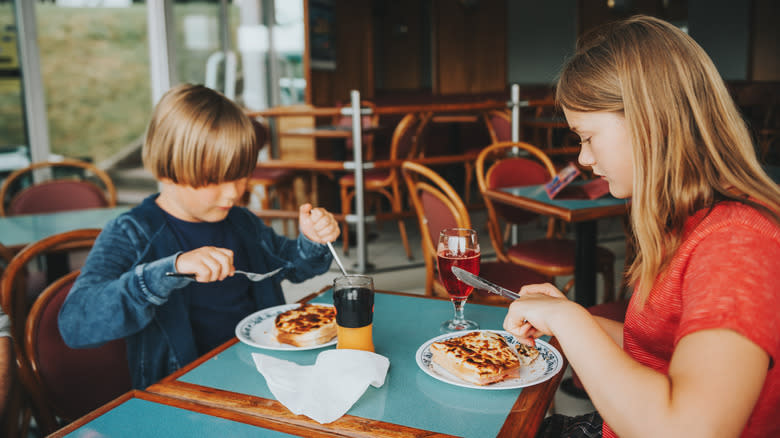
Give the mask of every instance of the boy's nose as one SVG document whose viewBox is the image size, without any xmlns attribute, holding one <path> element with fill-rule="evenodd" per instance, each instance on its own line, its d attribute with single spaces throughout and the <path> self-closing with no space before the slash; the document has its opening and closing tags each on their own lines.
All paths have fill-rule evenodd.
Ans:
<svg viewBox="0 0 780 438">
<path fill-rule="evenodd" d="M 239 182 L 230 182 L 224 184 L 222 188 L 222 193 L 223 197 L 228 198 L 232 200 L 236 200 L 243 194 L 243 190 L 244 184 Z"/>
</svg>

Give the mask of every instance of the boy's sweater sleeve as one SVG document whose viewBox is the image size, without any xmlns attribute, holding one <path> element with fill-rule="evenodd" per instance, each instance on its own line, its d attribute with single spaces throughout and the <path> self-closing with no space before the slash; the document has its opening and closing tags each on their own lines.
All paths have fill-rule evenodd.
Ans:
<svg viewBox="0 0 780 438">
<path fill-rule="evenodd" d="M 81 272 L 64 302 L 59 314 L 58 322 L 61 334 L 66 344 L 73 348 L 80 348 L 96 346 L 108 341 L 125 337 L 141 330 L 151 321 L 158 306 L 166 302 L 172 291 L 185 286 L 191 279 L 164 276 L 166 271 L 175 271 L 175 261 L 178 253 L 147 263 L 139 263 L 147 246 L 148 236 L 144 236 L 132 227 L 124 226 L 120 220 L 110 222 L 98 237 L 86 260 Z"/>
<path fill-rule="evenodd" d="M 278 266 L 285 266 L 285 278 L 295 283 L 301 282 L 325 272 L 331 267 L 332 257 L 327 245 L 314 242 L 300 232 L 296 240 L 278 234 L 271 228 L 265 225 L 262 221 L 255 217 L 258 230 L 259 244 L 264 247 L 266 253 L 276 257 Z"/>
</svg>

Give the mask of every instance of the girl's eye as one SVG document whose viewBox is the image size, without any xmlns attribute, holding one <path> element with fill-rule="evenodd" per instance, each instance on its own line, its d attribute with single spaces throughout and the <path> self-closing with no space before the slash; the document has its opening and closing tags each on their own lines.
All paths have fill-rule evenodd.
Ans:
<svg viewBox="0 0 780 438">
<path fill-rule="evenodd" d="M 580 140 L 579 145 L 581 146 L 585 144 L 590 143 L 592 136 L 584 139 L 582 139 Z"/>
</svg>

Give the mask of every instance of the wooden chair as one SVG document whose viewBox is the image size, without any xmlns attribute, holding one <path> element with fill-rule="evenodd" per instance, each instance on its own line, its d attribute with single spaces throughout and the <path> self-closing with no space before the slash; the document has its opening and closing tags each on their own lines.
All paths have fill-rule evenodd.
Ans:
<svg viewBox="0 0 780 438">
<path fill-rule="evenodd" d="M 260 202 L 260 209 L 269 211 L 272 207 L 272 203 L 275 199 L 279 204 L 280 209 L 285 210 L 296 210 L 294 188 L 294 181 L 296 177 L 296 172 L 289 169 L 277 169 L 256 167 L 249 178 L 248 189 L 248 194 L 257 194 Z M 252 119 L 257 141 L 261 146 L 261 150 L 269 145 L 268 140 L 269 139 L 268 130 L 264 124 L 256 119 Z M 289 220 L 283 220 L 283 233 L 288 236 L 288 224 Z M 254 191 L 258 188 L 262 188 L 263 192 L 261 197 Z M 270 219 L 266 221 L 270 226 Z"/>
<path fill-rule="evenodd" d="M 22 436 L 28 436 L 28 431 L 26 427 L 22 430 L 22 425 L 29 425 L 31 411 L 24 408 L 29 407 L 29 404 L 25 404 L 24 396 L 19 379 L 15 376 L 15 367 L 11 367 L 11 371 L 14 375 L 10 377 L 10 386 L 6 401 L 4 410 L 0 411 L 0 435 L 7 437 Z M 0 277 L 2 277 L 5 269 L 12 259 L 14 254 L 11 250 L 0 243 Z M 0 301 L 0 309 L 3 305 Z"/>
<path fill-rule="evenodd" d="M 63 348 L 56 321 L 59 306 L 79 271 L 74 271 L 49 285 L 38 297 L 28 297 L 25 285 L 25 271 L 29 263 L 42 254 L 59 251 L 89 250 L 100 232 L 100 229 L 81 229 L 54 235 L 26 246 L 9 263 L 0 281 L 1 305 L 10 318 L 17 365 L 17 375 L 24 389 L 27 400 L 26 411 L 31 411 L 44 435 L 50 433 L 62 426 L 55 417 L 72 420 L 101 405 L 130 388 L 129 374 L 123 345 L 120 349 L 116 343 L 109 343 L 96 349 L 72 350 Z M 65 408 L 60 405 L 62 391 L 51 386 L 60 377 L 82 385 L 70 395 L 76 398 L 65 401 Z M 94 365 L 82 364 L 76 369 L 70 368 L 76 356 L 90 361 L 95 360 Z M 122 391 L 111 391 L 111 397 L 102 397 L 104 388 L 117 388 L 116 384 L 106 380 L 122 383 Z M 52 378 L 50 372 L 59 373 L 59 377 Z M 112 373 L 110 379 L 101 378 L 108 373 Z M 31 338 L 31 323 L 36 329 Z M 97 361 L 96 356 L 111 360 Z M 54 348 L 55 353 L 51 355 L 49 348 Z M 33 359 L 29 353 L 36 355 Z"/>
<path fill-rule="evenodd" d="M 58 317 L 59 311 L 80 271 L 74 271 L 58 280 L 47 288 L 36 301 L 29 313 L 25 333 L 25 351 L 32 373 L 33 380 L 27 390 L 37 393 L 36 399 L 45 401 L 38 408 L 37 419 L 45 425 L 55 424 L 55 430 L 45 429 L 47 435 L 60 427 L 57 420 L 67 423 L 79 418 L 119 396 L 132 388 L 126 353 L 125 339 L 110 341 L 98 347 L 85 349 L 71 349 L 63 341 L 58 328 Z"/>
<path fill-rule="evenodd" d="M 448 293 L 439 280 L 437 273 L 437 245 L 439 233 L 442 229 L 452 227 L 473 228 L 466 206 L 450 184 L 434 171 L 424 165 L 407 161 L 402 164 L 402 173 L 416 213 L 422 238 L 422 246 L 426 267 L 425 295 L 448 297 Z M 550 277 L 519 265 L 502 261 L 486 261 L 482 260 L 480 264 L 480 275 L 495 283 L 516 291 L 526 284 L 542 283 L 551 281 Z M 507 305 L 512 302 L 503 297 L 480 290 L 475 290 L 469 298 L 474 302 Z"/>
<path fill-rule="evenodd" d="M 407 159 L 416 156 L 419 150 L 418 139 L 422 136 L 432 114 L 422 114 L 413 113 L 405 115 L 393 132 L 389 160 Z M 390 203 L 392 211 L 400 214 L 402 210 L 402 205 L 399 169 L 394 167 L 389 169 L 372 169 L 364 172 L 365 192 L 373 192 L 384 196 Z M 349 173 L 339 178 L 342 212 L 345 218 L 351 213 L 351 204 L 354 197 L 355 178 L 354 173 Z M 399 218 L 397 222 L 402 241 L 408 258 L 412 258 L 405 226 L 403 219 Z M 343 250 L 344 254 L 348 254 L 349 246 L 349 227 L 345 219 L 342 228 Z"/>
<path fill-rule="evenodd" d="M 506 244 L 501 224 L 525 224 L 537 219 L 538 215 L 518 207 L 509 206 L 484 197 L 489 219 L 488 225 L 490 237 L 498 256 L 499 260 L 525 266 L 551 277 L 573 275 L 575 268 L 575 241 L 562 236 L 561 228 L 556 220 L 548 218 L 546 237 L 521 241 L 513 245 Z M 544 184 L 552 179 L 556 172 L 553 164 L 549 157 L 536 147 L 524 142 L 500 142 L 484 149 L 479 155 L 476 161 L 476 175 L 481 194 L 490 189 L 506 187 Z M 604 275 L 604 301 L 613 301 L 615 292 L 614 279 L 615 255 L 608 249 L 598 246 L 595 253 L 597 271 Z M 518 150 L 527 155 L 523 156 L 510 156 L 511 151 Z M 564 292 L 568 291 L 573 283 L 571 281 L 563 288 Z"/>
<path fill-rule="evenodd" d="M 116 206 L 117 200 L 116 188 L 108 174 L 89 163 L 75 160 L 65 160 L 60 162 L 39 162 L 11 173 L 0 187 L 0 216 L 9 216 L 23 214 L 47 213 L 79 209 Z M 33 184 L 31 178 L 34 171 L 52 175 L 48 180 Z M 67 173 L 66 177 L 60 177 L 60 173 Z"/>
<path fill-rule="evenodd" d="M 483 113 L 482 117 L 491 139 L 491 143 L 498 143 L 512 140 L 511 133 L 511 117 L 509 111 L 505 110 L 490 110 Z"/>
</svg>

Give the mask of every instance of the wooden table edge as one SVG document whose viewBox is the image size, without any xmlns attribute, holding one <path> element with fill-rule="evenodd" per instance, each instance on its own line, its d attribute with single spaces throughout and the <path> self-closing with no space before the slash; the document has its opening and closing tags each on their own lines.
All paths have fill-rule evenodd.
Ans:
<svg viewBox="0 0 780 438">
<path fill-rule="evenodd" d="M 543 202 L 505 192 L 498 190 L 492 189 L 484 192 L 483 196 L 495 201 L 522 208 L 528 209 L 540 214 L 553 216 L 570 223 L 591 221 L 608 217 L 619 216 L 629 211 L 629 203 L 618 204 L 602 206 L 596 206 L 574 210 L 563 207 L 547 204 Z"/>
<path fill-rule="evenodd" d="M 330 423 L 322 424 L 303 415 L 295 415 L 286 407 L 276 400 L 211 388 L 185 382 L 176 381 L 156 384 L 149 387 L 147 391 L 165 397 L 177 399 L 219 411 L 233 412 L 274 422 L 292 425 L 332 436 L 365 437 L 387 436 L 400 437 L 448 437 L 452 436 L 402 425 L 349 415 L 347 414 Z"/>
<path fill-rule="evenodd" d="M 236 411 L 232 411 L 195 402 L 187 399 L 172 397 L 160 393 L 138 390 L 131 390 L 115 399 L 69 424 L 48 436 L 56 438 L 65 436 L 86 425 L 124 403 L 133 398 L 166 405 L 209 416 L 237 422 L 261 428 L 299 436 L 314 437 L 348 436 L 330 431 L 326 433 L 310 427 L 305 427 L 286 421 L 276 421 L 272 418 L 254 415 Z"/>
<path fill-rule="evenodd" d="M 547 381 L 539 384 L 524 388 L 515 403 L 496 438 L 523 437 L 531 438 L 536 435 L 557 390 L 568 364 L 566 357 L 563 352 L 557 338 L 553 337 L 549 340 L 549 344 L 555 348 L 561 353 L 562 361 L 562 368 L 557 374 Z M 548 403 L 541 405 L 530 401 L 534 398 L 548 399 Z"/>
</svg>

